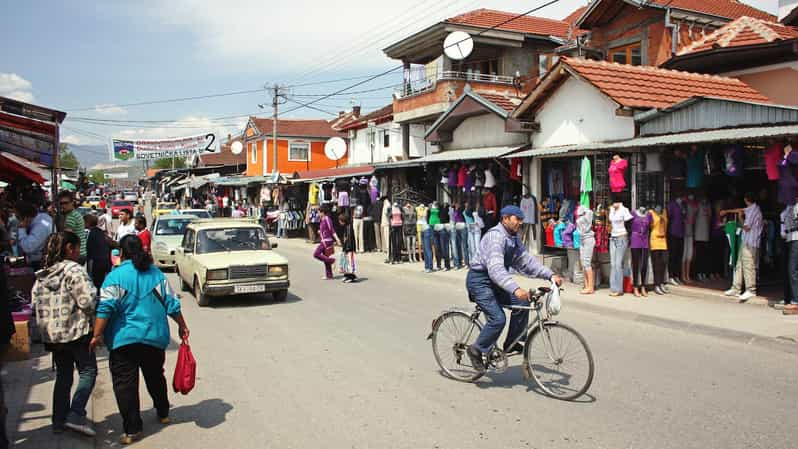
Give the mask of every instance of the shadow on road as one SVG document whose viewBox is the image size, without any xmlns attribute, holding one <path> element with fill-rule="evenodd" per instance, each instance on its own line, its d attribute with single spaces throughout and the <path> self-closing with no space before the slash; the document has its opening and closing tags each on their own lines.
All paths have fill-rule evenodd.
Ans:
<svg viewBox="0 0 798 449">
<path fill-rule="evenodd" d="M 526 380 L 521 366 L 511 366 L 503 373 L 498 373 L 494 372 L 488 373 L 480 380 L 474 382 L 474 385 L 482 389 L 497 388 L 504 388 L 511 389 L 521 385 L 525 385 L 528 392 L 534 392 L 542 396 L 549 397 L 532 379 Z M 587 393 L 574 400 L 568 401 L 579 404 L 596 403 L 596 397 Z M 445 373 L 441 373 L 445 378 Z M 488 378 L 488 381 L 483 380 Z"/>
<path fill-rule="evenodd" d="M 282 302 L 277 302 L 271 294 L 263 294 L 241 295 L 211 299 L 210 308 L 216 309 L 233 308 L 240 308 L 266 306 L 273 306 L 296 303 L 302 301 L 301 297 L 297 296 L 289 291 L 286 301 Z"/>
<path fill-rule="evenodd" d="M 170 410 L 170 416 L 172 423 L 168 425 L 157 424 L 157 416 L 154 409 L 142 411 L 142 419 L 144 423 L 143 438 L 156 434 L 171 426 L 193 423 L 198 427 L 205 429 L 211 429 L 225 422 L 227 414 L 234 409 L 232 405 L 220 399 L 207 399 L 195 404 L 176 407 Z M 116 446 L 123 431 L 122 427 L 121 416 L 117 413 L 106 417 L 102 423 L 98 423 L 97 447 Z"/>
</svg>

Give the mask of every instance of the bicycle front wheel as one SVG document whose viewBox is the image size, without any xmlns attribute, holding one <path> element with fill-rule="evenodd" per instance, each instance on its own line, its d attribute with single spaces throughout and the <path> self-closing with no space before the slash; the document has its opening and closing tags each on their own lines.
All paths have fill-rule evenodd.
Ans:
<svg viewBox="0 0 798 449">
<path fill-rule="evenodd" d="M 539 326 L 528 336 L 524 357 L 525 369 L 539 387 L 549 396 L 563 400 L 572 400 L 584 394 L 589 388 L 592 382 L 594 373 L 594 362 L 592 354 L 585 339 L 574 329 L 560 322 L 545 323 L 542 332 Z"/>
<path fill-rule="evenodd" d="M 453 311 L 444 314 L 437 319 L 433 331 L 432 343 L 434 355 L 437 362 L 446 375 L 456 380 L 466 382 L 473 382 L 485 373 L 474 368 L 466 352 L 467 347 L 474 343 L 480 333 L 482 326 L 477 320 L 472 321 L 470 315 L 463 312 Z"/>
</svg>

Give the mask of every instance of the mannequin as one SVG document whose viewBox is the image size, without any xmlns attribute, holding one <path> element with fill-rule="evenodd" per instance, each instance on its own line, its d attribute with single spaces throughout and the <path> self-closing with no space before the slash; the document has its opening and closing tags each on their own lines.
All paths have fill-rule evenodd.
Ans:
<svg viewBox="0 0 798 449">
<path fill-rule="evenodd" d="M 592 210 L 585 206 L 580 206 L 577 210 L 577 214 L 576 227 L 580 236 L 580 259 L 584 275 L 584 287 L 580 293 L 583 294 L 593 294 L 595 288 L 594 284 L 595 280 L 592 264 L 593 252 L 595 245 L 595 237 L 593 229 L 593 223 L 594 215 Z"/>
<path fill-rule="evenodd" d="M 364 253 L 364 243 L 363 239 L 364 235 L 363 228 L 363 218 L 367 211 L 366 206 L 361 201 L 361 194 L 357 192 L 353 206 L 352 213 L 352 224 L 353 232 L 357 253 Z M 356 186 L 355 189 L 359 192 L 360 187 Z"/>
<path fill-rule="evenodd" d="M 417 262 L 417 220 L 416 209 L 408 201 L 402 209 L 403 230 L 405 245 L 408 255 L 408 262 Z"/>
<path fill-rule="evenodd" d="M 710 269 L 712 254 L 710 251 L 710 233 L 712 209 L 710 204 L 704 195 L 700 195 L 697 208 L 697 213 L 695 221 L 694 239 L 695 241 L 695 264 L 697 275 L 697 280 L 702 281 L 709 278 L 712 270 Z M 722 256 L 718 253 L 717 257 Z"/>
<path fill-rule="evenodd" d="M 614 202 L 610 208 L 609 213 L 609 219 L 611 226 L 610 253 L 611 265 L 610 287 L 611 291 L 610 296 L 620 296 L 624 294 L 623 281 L 623 272 L 624 268 L 623 264 L 629 243 L 629 236 L 626 228 L 625 223 L 633 219 L 633 216 L 627 208 L 620 202 Z"/>
<path fill-rule="evenodd" d="M 397 264 L 402 262 L 401 256 L 402 252 L 402 236 L 403 224 L 402 209 L 400 208 L 398 203 L 393 203 L 390 212 L 390 249 L 389 258 L 392 264 Z"/>
<path fill-rule="evenodd" d="M 497 216 L 497 204 L 495 196 L 492 190 L 488 189 L 484 194 L 482 200 L 482 204 L 485 211 L 485 224 L 487 229 L 490 229 L 498 223 Z"/>
<path fill-rule="evenodd" d="M 633 214 L 631 229 L 630 245 L 631 249 L 633 278 L 634 288 L 633 292 L 635 297 L 648 297 L 645 287 L 647 272 L 650 242 L 650 236 L 649 231 L 652 219 L 644 207 L 639 207 Z"/>
<path fill-rule="evenodd" d="M 468 250 L 468 233 L 464 213 L 465 208 L 458 203 L 453 203 L 451 210 L 451 217 L 453 224 L 452 241 L 454 264 L 456 269 L 460 269 L 468 266 L 470 262 L 470 256 Z"/>
<path fill-rule="evenodd" d="M 685 213 L 683 201 L 681 197 L 678 196 L 668 204 L 667 210 L 668 222 L 667 246 L 669 257 L 669 271 L 671 284 L 676 285 L 681 285 L 681 275 L 684 246 L 684 237 L 685 233 L 684 226 L 684 217 Z"/>
<path fill-rule="evenodd" d="M 387 256 L 390 248 L 390 215 L 391 203 L 387 197 L 383 197 L 381 213 L 381 225 L 380 229 L 382 248 L 382 252 L 386 253 L 386 263 L 390 262 Z"/>
<path fill-rule="evenodd" d="M 449 233 L 445 228 L 443 222 L 444 218 L 448 224 L 448 215 L 441 216 L 441 210 L 437 202 L 433 202 L 429 211 L 429 223 L 433 228 L 433 240 L 437 269 L 442 270 L 441 261 L 443 259 L 447 271 L 451 269 L 449 255 Z"/>
<path fill-rule="evenodd" d="M 626 187 L 625 172 L 628 166 L 628 162 L 616 153 L 612 157 L 609 168 L 610 186 L 611 192 L 616 193 L 624 191 Z"/>
<path fill-rule="evenodd" d="M 663 295 L 667 293 L 666 278 L 666 271 L 668 263 L 667 256 L 667 240 L 668 218 L 661 205 L 658 205 L 648 212 L 651 217 L 650 234 L 649 238 L 653 273 L 654 277 L 655 293 L 659 295 Z"/>
<path fill-rule="evenodd" d="M 524 213 L 525 216 L 522 228 L 522 240 L 525 245 L 528 243 L 529 237 L 531 232 L 533 238 L 536 238 L 535 232 L 536 228 L 534 225 L 537 224 L 538 213 L 537 200 L 533 195 L 526 192 L 520 202 L 520 207 Z"/>
<path fill-rule="evenodd" d="M 692 269 L 694 254 L 694 245 L 695 227 L 698 210 L 698 205 L 693 194 L 689 194 L 684 201 L 684 208 L 685 212 L 684 219 L 684 235 L 682 267 L 682 279 L 686 282 L 692 282 Z"/>
</svg>

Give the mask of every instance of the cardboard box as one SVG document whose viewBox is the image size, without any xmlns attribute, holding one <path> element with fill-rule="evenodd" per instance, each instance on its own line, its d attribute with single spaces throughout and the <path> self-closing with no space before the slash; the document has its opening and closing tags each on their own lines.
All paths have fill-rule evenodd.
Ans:
<svg viewBox="0 0 798 449">
<path fill-rule="evenodd" d="M 27 321 L 20 321 L 15 323 L 15 334 L 12 336 L 8 350 L 5 357 L 5 361 L 20 361 L 30 359 L 30 341 L 29 330 Z"/>
</svg>

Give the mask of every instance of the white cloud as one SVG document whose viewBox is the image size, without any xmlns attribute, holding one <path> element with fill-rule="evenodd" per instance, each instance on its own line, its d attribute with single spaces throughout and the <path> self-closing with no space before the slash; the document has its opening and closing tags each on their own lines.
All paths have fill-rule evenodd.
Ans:
<svg viewBox="0 0 798 449">
<path fill-rule="evenodd" d="M 69 134 L 61 137 L 60 140 L 63 144 L 64 143 L 76 145 L 82 145 L 88 143 L 81 137 L 73 134 Z"/>
<path fill-rule="evenodd" d="M 94 111 L 99 114 L 108 116 L 121 115 L 126 115 L 128 111 L 125 108 L 111 104 L 101 104 L 95 106 Z"/>
<path fill-rule="evenodd" d="M 21 101 L 30 103 L 35 101 L 35 95 L 31 92 L 32 88 L 32 83 L 26 79 L 14 73 L 0 73 L 0 96 L 3 96 Z"/>
<path fill-rule="evenodd" d="M 200 134 L 206 132 L 216 132 L 219 138 L 223 140 L 227 138 L 227 134 L 235 134 L 241 131 L 245 125 L 247 121 L 246 117 L 226 121 L 222 124 L 211 120 L 207 117 L 188 116 L 177 121 L 171 122 L 159 127 L 135 128 L 130 128 L 122 129 L 116 132 L 114 136 L 135 139 L 161 139 L 186 136 Z"/>
</svg>

